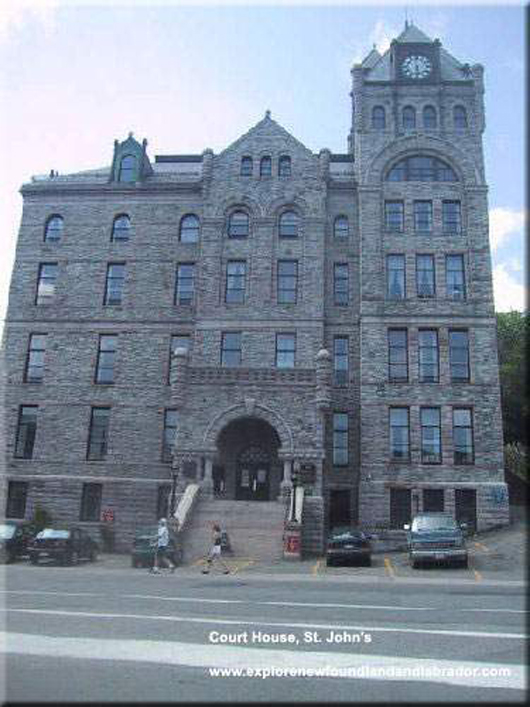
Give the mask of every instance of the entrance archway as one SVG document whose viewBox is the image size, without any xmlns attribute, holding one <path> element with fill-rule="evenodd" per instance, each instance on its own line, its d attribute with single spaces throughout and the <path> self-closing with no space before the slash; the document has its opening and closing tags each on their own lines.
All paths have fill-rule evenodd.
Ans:
<svg viewBox="0 0 530 707">
<path fill-rule="evenodd" d="M 222 497 L 239 500 L 266 501 L 275 499 L 279 494 L 282 475 L 282 464 L 277 456 L 280 445 L 280 439 L 275 429 L 266 421 L 252 417 L 243 417 L 232 421 L 221 431 L 217 439 L 217 448 L 218 452 L 215 462 L 218 472 L 214 479 L 214 493 L 218 493 L 222 487 Z M 216 485 L 216 479 L 222 481 Z"/>
</svg>

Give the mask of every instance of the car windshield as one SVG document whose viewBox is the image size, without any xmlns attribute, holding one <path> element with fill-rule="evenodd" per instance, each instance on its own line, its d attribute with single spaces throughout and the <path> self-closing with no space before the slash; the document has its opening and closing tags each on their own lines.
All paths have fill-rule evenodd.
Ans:
<svg viewBox="0 0 530 707">
<path fill-rule="evenodd" d="M 453 518 L 446 516 L 425 516 L 427 517 L 416 518 L 412 524 L 412 532 L 427 532 L 443 530 L 455 530 L 457 526 Z"/>
<path fill-rule="evenodd" d="M 362 538 L 363 536 L 362 531 L 350 528 L 344 527 L 335 528 L 331 533 L 330 537 L 334 539 L 353 538 Z"/>
<path fill-rule="evenodd" d="M 15 532 L 16 526 L 12 525 L 2 524 L 4 525 L 0 525 L 0 539 L 9 539 L 13 537 Z"/>
<path fill-rule="evenodd" d="M 44 529 L 37 534 L 36 539 L 68 539 L 69 535 L 70 535 L 70 531 L 66 530 Z"/>
</svg>

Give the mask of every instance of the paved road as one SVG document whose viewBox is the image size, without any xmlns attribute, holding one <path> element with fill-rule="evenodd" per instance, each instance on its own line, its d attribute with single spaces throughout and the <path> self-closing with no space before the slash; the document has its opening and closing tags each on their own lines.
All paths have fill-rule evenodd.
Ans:
<svg viewBox="0 0 530 707">
<path fill-rule="evenodd" d="M 151 576 L 142 571 L 100 563 L 72 568 L 19 565 L 7 566 L 4 588 L 5 623 L 1 644 L 6 654 L 6 699 L 10 701 L 370 701 L 523 701 L 525 684 L 526 589 L 523 582 L 469 578 L 448 571 L 441 582 L 434 576 L 391 577 L 384 566 L 379 575 L 315 571 L 316 563 L 311 563 L 303 575 L 283 570 L 272 573 L 241 562 L 235 575 L 201 575 L 198 567 L 183 568 L 173 575 Z M 242 676 L 212 674 L 229 668 L 241 670 Z M 300 670 L 322 671 L 319 676 L 300 677 Z M 285 670 L 299 673 L 285 676 Z"/>
</svg>

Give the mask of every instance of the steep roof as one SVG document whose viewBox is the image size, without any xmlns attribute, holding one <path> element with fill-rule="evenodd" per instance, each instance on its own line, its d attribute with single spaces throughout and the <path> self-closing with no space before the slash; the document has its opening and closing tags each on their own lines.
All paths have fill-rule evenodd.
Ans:
<svg viewBox="0 0 530 707">
<path fill-rule="evenodd" d="M 219 157 L 230 151 L 239 149 L 244 146 L 244 143 L 251 140 L 256 137 L 265 138 L 280 138 L 292 144 L 295 148 L 306 152 L 312 154 L 310 150 L 278 123 L 271 118 L 270 111 L 267 110 L 265 116 L 255 125 L 249 130 L 219 153 Z"/>
</svg>

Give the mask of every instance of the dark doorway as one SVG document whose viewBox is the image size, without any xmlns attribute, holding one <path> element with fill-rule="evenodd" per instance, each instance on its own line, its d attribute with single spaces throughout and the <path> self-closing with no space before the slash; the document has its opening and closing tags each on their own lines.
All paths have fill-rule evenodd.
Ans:
<svg viewBox="0 0 530 707">
<path fill-rule="evenodd" d="M 212 471 L 213 483 L 213 487 L 214 495 L 219 497 L 223 497 L 225 495 L 226 487 L 225 468 L 222 466 L 214 465 Z"/>
<path fill-rule="evenodd" d="M 336 489 L 330 490 L 329 499 L 329 531 L 338 526 L 349 526 L 351 523 L 351 491 L 347 489 Z"/>
<path fill-rule="evenodd" d="M 236 499 L 241 500 L 268 501 L 269 497 L 270 456 L 265 450 L 259 447 L 253 446 L 247 448 L 239 457 L 237 465 L 236 484 Z"/>
<path fill-rule="evenodd" d="M 455 489 L 455 518 L 458 523 L 467 523 L 467 532 L 475 533 L 477 528 L 476 503 L 476 489 Z"/>
<path fill-rule="evenodd" d="M 398 529 L 403 529 L 404 524 L 409 524 L 411 520 L 411 489 L 404 489 L 394 488 L 390 490 L 390 522 L 391 528 Z"/>
<path fill-rule="evenodd" d="M 423 512 L 444 512 L 444 489 L 424 489 L 423 494 Z"/>
</svg>

